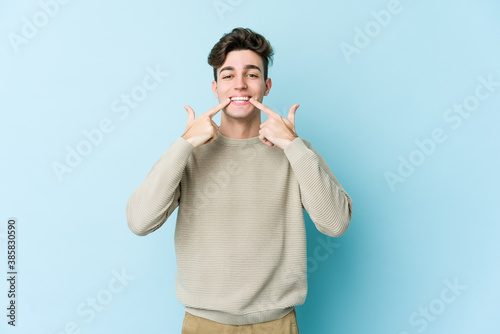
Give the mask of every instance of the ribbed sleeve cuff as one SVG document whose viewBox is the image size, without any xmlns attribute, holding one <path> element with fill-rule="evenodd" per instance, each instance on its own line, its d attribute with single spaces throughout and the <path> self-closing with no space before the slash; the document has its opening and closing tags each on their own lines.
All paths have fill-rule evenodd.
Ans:
<svg viewBox="0 0 500 334">
<path fill-rule="evenodd" d="M 174 151 L 180 155 L 184 155 L 187 159 L 192 153 L 192 152 L 195 148 L 194 146 L 181 136 L 176 140 L 172 143 L 169 149 Z"/>
<path fill-rule="evenodd" d="M 292 165 L 297 161 L 304 155 L 309 151 L 309 149 L 304 142 L 300 137 L 296 137 L 284 150 L 284 152 L 288 159 L 291 165 Z"/>
</svg>

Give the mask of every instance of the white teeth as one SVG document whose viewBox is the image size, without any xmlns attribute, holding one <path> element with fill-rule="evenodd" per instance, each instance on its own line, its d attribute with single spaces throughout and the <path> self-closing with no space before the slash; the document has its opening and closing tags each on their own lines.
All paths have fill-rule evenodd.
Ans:
<svg viewBox="0 0 500 334">
<path fill-rule="evenodd" d="M 234 101 L 248 101 L 249 99 L 249 97 L 232 97 L 231 100 Z"/>
</svg>

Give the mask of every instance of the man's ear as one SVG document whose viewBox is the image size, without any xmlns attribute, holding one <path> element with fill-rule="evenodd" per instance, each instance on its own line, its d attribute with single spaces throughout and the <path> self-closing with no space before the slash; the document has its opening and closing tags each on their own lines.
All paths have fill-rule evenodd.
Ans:
<svg viewBox="0 0 500 334">
<path fill-rule="evenodd" d="M 212 81 L 212 91 L 213 91 L 216 98 L 218 98 L 217 86 L 217 82 L 215 81 L 216 80 Z"/>
<path fill-rule="evenodd" d="M 266 81 L 266 88 L 264 94 L 264 96 L 267 96 L 272 86 L 272 82 L 271 78 L 267 78 Z"/>
</svg>

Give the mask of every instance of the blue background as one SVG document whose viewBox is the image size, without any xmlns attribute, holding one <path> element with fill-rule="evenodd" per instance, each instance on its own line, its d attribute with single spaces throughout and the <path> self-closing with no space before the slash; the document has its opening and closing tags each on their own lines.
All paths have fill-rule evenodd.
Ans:
<svg viewBox="0 0 500 334">
<path fill-rule="evenodd" d="M 274 84 L 264 103 L 284 116 L 294 103 L 301 103 L 296 115 L 296 131 L 320 153 L 354 201 L 354 215 L 348 232 L 340 238 L 330 238 L 317 231 L 308 216 L 306 220 L 309 262 L 307 302 L 297 308 L 300 333 L 387 334 L 440 333 L 500 333 L 500 293 L 498 201 L 500 74 L 500 2 L 491 0 L 441 2 L 400 0 L 398 7 L 388 1 L 252 1 L 248 0 L 158 1 L 70 1 L 66 4 L 46 0 L 0 2 L 0 106 L 2 118 L 1 144 L 0 243 L 2 268 L 6 268 L 6 230 L 8 217 L 18 218 L 18 303 L 16 328 L 6 325 L 7 281 L 0 280 L 1 333 L 180 333 L 184 310 L 175 297 L 175 258 L 173 236 L 177 210 L 159 231 L 140 238 L 127 229 L 125 210 L 127 200 L 155 162 L 185 130 L 187 103 L 199 115 L 218 103 L 211 90 L 212 69 L 206 62 L 209 51 L 223 34 L 238 26 L 252 28 L 270 40 L 275 50 L 274 64 L 269 71 Z M 77 167 L 57 178 L 54 163 L 66 164 L 67 147 L 74 149 L 86 139 L 83 132 L 98 128 L 107 118 L 111 129 L 90 148 Z M 444 119 L 452 106 L 473 101 L 481 78 L 498 83 L 479 92 L 488 94 L 460 124 Z M 434 128 L 440 128 L 447 140 L 428 146 L 428 156 L 418 152 L 416 141 L 428 141 Z M 391 187 L 385 173 L 398 174 L 402 158 L 419 164 Z M 148 94 L 126 115 L 120 97 L 133 92 Z M 153 90 L 140 90 L 149 68 L 163 73 Z M 102 300 L 94 312 L 89 302 Z M 125 275 L 124 283 L 117 284 L 116 275 Z M 458 285 L 454 293 L 447 285 Z M 220 125 L 220 113 L 213 119 Z M 28 24 L 40 25 L 29 31 Z"/>
</svg>

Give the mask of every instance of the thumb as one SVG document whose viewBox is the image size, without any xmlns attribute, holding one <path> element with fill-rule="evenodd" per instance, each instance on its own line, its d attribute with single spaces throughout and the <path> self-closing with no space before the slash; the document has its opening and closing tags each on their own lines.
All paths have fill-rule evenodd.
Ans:
<svg viewBox="0 0 500 334">
<path fill-rule="evenodd" d="M 295 113 L 299 106 L 301 106 L 298 104 L 294 104 L 290 109 L 287 118 L 294 126 L 295 123 Z"/>
<path fill-rule="evenodd" d="M 195 114 L 194 110 L 189 106 L 187 105 L 184 107 L 188 113 L 188 122 L 194 121 L 195 119 Z"/>
</svg>

